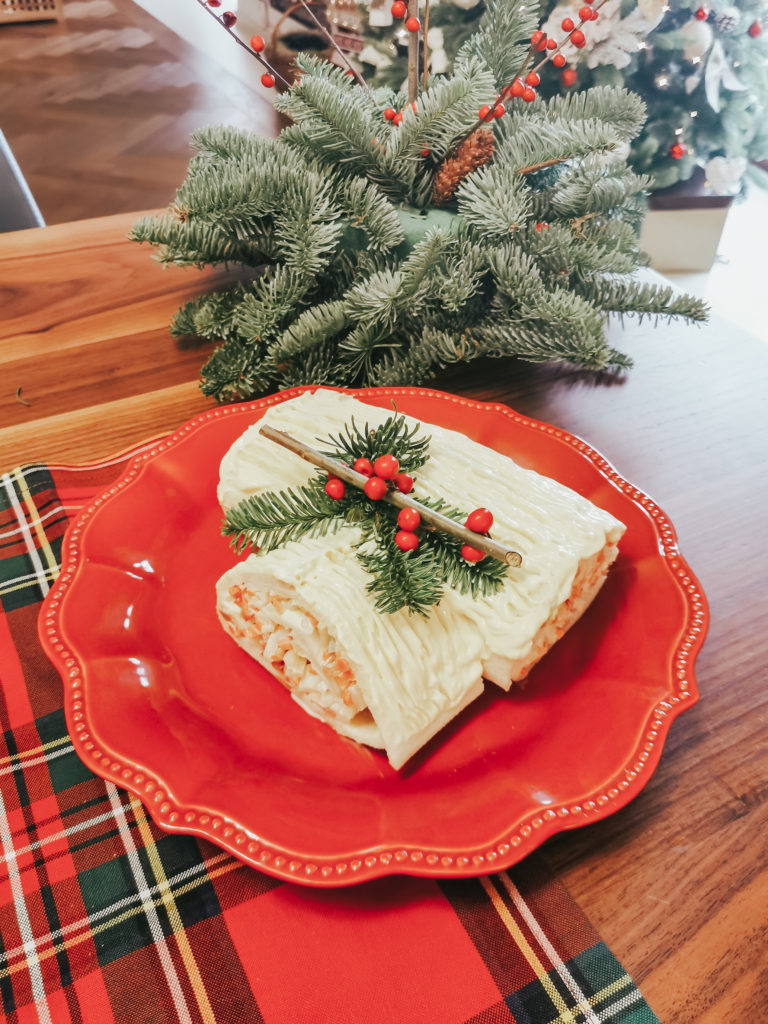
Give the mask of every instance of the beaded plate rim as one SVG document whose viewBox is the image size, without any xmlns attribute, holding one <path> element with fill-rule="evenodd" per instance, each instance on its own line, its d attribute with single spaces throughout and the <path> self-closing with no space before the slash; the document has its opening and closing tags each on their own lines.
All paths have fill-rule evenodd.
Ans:
<svg viewBox="0 0 768 1024">
<path fill-rule="evenodd" d="M 474 876 L 511 867 L 554 834 L 602 819 L 620 809 L 639 793 L 657 766 L 672 720 L 699 700 L 693 665 L 705 638 L 709 619 L 706 599 L 700 584 L 679 551 L 675 529 L 666 515 L 649 496 L 629 482 L 591 445 L 570 432 L 519 413 L 509 407 L 426 388 L 410 387 L 335 389 L 364 400 L 366 396 L 430 398 L 501 415 L 519 424 L 544 432 L 586 456 L 598 471 L 650 516 L 659 539 L 660 550 L 685 601 L 686 619 L 674 653 L 669 693 L 648 712 L 636 749 L 631 752 L 622 771 L 578 803 L 562 803 L 527 815 L 495 843 L 456 851 L 401 845 L 367 849 L 354 856 L 324 858 L 298 855 L 286 848 L 266 842 L 240 821 L 175 802 L 166 783 L 147 769 L 123 763 L 131 759 L 103 749 L 92 733 L 84 698 L 87 671 L 76 651 L 70 650 L 60 633 L 59 612 L 81 563 L 80 537 L 85 526 L 113 497 L 134 482 L 143 466 L 213 420 L 246 412 L 261 412 L 315 387 L 296 387 L 250 402 L 217 407 L 196 416 L 171 433 L 142 445 L 121 478 L 103 491 L 81 511 L 65 533 L 59 576 L 44 600 L 37 624 L 41 643 L 63 680 L 66 722 L 78 756 L 93 773 L 136 794 L 161 830 L 204 837 L 250 865 L 276 878 L 319 887 L 341 886 L 396 873 L 446 878 Z"/>
</svg>

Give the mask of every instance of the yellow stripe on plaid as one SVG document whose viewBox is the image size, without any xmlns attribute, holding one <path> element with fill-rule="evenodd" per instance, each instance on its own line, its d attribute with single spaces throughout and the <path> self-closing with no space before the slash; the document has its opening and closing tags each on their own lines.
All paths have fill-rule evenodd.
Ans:
<svg viewBox="0 0 768 1024">
<path fill-rule="evenodd" d="M 593 1007 L 600 1003 L 604 1002 L 611 998 L 623 989 L 634 986 L 632 978 L 626 974 L 594 994 L 590 1001 Z M 561 1013 L 557 1017 L 551 1019 L 547 1024 L 564 1024 L 572 1020 L 572 1015 L 569 1011 L 569 1017 L 564 1017 Z M 640 998 L 640 993 L 638 992 L 636 997 Z"/>
<path fill-rule="evenodd" d="M 18 578 L 10 585 L 0 587 L 0 593 L 4 596 L 29 587 L 30 583 L 38 582 L 42 576 L 47 582 L 53 582 L 58 576 L 58 566 L 53 569 L 47 569 L 43 567 L 41 572 L 31 574 L 27 577 Z"/>
<path fill-rule="evenodd" d="M 135 812 L 138 828 L 143 840 L 146 853 L 154 876 L 163 889 L 162 903 L 166 911 L 202 1017 L 206 1024 L 216 1024 L 215 1017 L 207 995 L 206 989 L 192 950 L 172 891 L 169 885 L 156 844 L 153 838 L 146 813 L 142 805 Z"/>
<path fill-rule="evenodd" d="M 33 500 L 23 473 L 18 468 L 13 471 L 12 476 L 17 485 L 19 493 L 22 497 L 29 514 L 29 521 L 39 542 L 40 548 L 48 564 L 50 571 L 54 574 L 53 579 L 58 574 L 59 568 L 58 562 L 51 547 L 39 516 L 38 510 Z"/>
<path fill-rule="evenodd" d="M 573 1011 L 569 1009 L 561 994 L 550 978 L 548 970 L 541 962 L 488 876 L 480 876 L 480 881 L 498 915 L 525 958 L 545 992 L 551 1000 L 559 1016 L 557 1020 L 563 1024 L 576 1024 L 576 1018 Z"/>
<path fill-rule="evenodd" d="M 37 756 L 64 744 L 71 744 L 71 739 L 68 734 L 59 738 L 26 750 L 17 752 L 0 758 L 0 767 L 10 763 L 19 764 L 30 758 Z"/>
<path fill-rule="evenodd" d="M 141 903 L 103 922 L 90 927 L 84 933 L 52 943 L 46 950 L 36 952 L 36 959 L 41 962 L 70 949 L 113 927 L 137 916 L 145 914 L 145 905 Z M 226 855 L 228 862 L 217 869 L 207 872 L 201 876 L 175 889 L 176 896 L 181 896 L 220 876 L 245 867 L 241 862 Z M 27 969 L 25 960 L 0 969 L 0 980 Z M 152 898 L 154 905 L 158 908 L 165 903 L 166 896 L 159 895 Z M 87 918 L 71 927 L 87 927 L 89 923 Z M 24 952 L 24 947 L 20 946 L 15 950 L 9 951 L 9 955 L 13 953 Z M 43 941 L 37 938 L 36 942 Z"/>
</svg>

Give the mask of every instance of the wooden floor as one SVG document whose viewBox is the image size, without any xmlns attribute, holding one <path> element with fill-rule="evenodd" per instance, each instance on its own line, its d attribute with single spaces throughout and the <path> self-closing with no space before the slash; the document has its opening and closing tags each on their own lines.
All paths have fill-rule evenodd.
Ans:
<svg viewBox="0 0 768 1024">
<path fill-rule="evenodd" d="M 232 123 L 275 136 L 279 122 L 271 104 L 234 76 L 228 75 L 204 52 L 194 48 L 131 0 L 65 0 L 65 21 L 1 25 L 0 34 L 0 124 L 47 224 L 166 206 L 183 179 L 190 153 L 189 136 L 194 129 L 210 123 Z"/>
</svg>

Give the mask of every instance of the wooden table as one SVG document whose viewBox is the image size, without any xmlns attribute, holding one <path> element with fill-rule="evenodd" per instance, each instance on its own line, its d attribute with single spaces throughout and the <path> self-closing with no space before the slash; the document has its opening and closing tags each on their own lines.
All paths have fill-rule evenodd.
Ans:
<svg viewBox="0 0 768 1024">
<path fill-rule="evenodd" d="M 567 369 L 496 363 L 448 373 L 432 382 L 435 387 L 503 403 L 581 435 L 605 455 L 623 475 L 652 496 L 676 525 L 682 552 L 701 581 L 711 607 L 710 633 L 695 666 L 702 700 L 674 723 L 659 766 L 638 799 L 606 820 L 562 835 L 547 845 L 546 856 L 665 1024 L 758 1022 L 768 1017 L 768 558 L 768 346 L 716 317 L 707 328 L 632 322 L 611 329 L 611 342 L 634 357 L 635 369 L 621 382 Z M 179 344 L 170 338 L 166 326 L 179 303 L 222 282 L 226 273 L 158 268 L 147 249 L 124 240 L 134 217 L 121 216 L 16 233 L 0 238 L 0 275 L 5 317 L 0 333 L 0 471 L 34 460 L 74 462 L 95 459 L 171 429 L 211 405 L 197 388 L 197 374 L 210 346 Z"/>
</svg>

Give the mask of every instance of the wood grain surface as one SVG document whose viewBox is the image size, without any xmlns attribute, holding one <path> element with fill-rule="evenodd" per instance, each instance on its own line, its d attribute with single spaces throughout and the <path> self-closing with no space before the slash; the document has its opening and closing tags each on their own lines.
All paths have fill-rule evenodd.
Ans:
<svg viewBox="0 0 768 1024">
<path fill-rule="evenodd" d="M 702 585 L 710 606 L 710 631 L 695 665 L 701 701 L 674 722 L 658 767 L 637 799 L 602 822 L 561 834 L 545 846 L 545 856 L 640 987 L 663 1024 L 753 1024 L 768 1019 L 768 559 L 765 540 L 768 535 L 768 346 L 716 317 L 707 327 L 630 322 L 610 327 L 611 342 L 634 357 L 635 369 L 620 379 L 549 366 L 532 366 L 511 360 L 454 369 L 430 382 L 430 386 L 504 404 L 585 437 L 625 476 L 654 499 L 676 526 L 681 550 Z M 0 470 L 35 460 L 74 462 L 95 459 L 171 429 L 212 404 L 199 393 L 196 376 L 209 348 L 183 345 L 170 338 L 166 324 L 181 301 L 220 282 L 227 272 L 164 270 L 154 263 L 149 250 L 124 240 L 134 216 L 122 216 L 0 236 L 0 275 L 5 319 L 0 330 Z"/>
<path fill-rule="evenodd" d="M 3 24 L 0 34 L 0 85 L 2 129 L 48 225 L 168 204 L 184 178 L 190 155 L 190 132 L 208 125 L 225 123 L 257 131 L 263 135 L 275 135 L 283 122 L 269 101 L 197 47 L 188 44 L 162 22 L 130 0 L 67 0 L 63 21 Z M 208 31 L 223 31 L 210 20 Z"/>
</svg>

